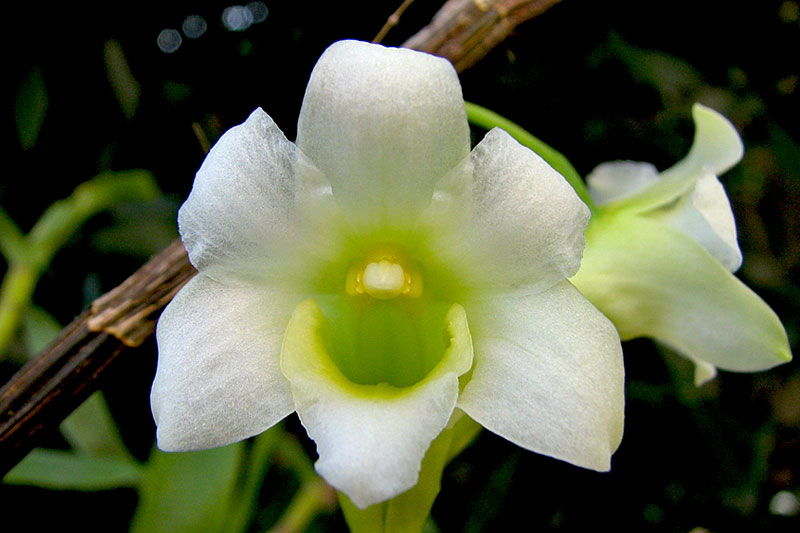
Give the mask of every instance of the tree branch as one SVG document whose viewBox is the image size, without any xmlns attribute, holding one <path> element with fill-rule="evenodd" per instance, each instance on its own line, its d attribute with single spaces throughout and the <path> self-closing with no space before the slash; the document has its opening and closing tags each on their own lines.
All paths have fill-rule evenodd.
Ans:
<svg viewBox="0 0 800 533">
<path fill-rule="evenodd" d="M 511 34 L 518 25 L 546 11 L 561 0 L 448 0 L 434 17 L 431 23 L 405 42 L 403 46 L 435 54 L 450 59 L 458 72 L 462 72 L 479 61 L 491 50 Z"/>
<path fill-rule="evenodd" d="M 0 391 L 0 473 L 4 474 L 28 453 L 36 444 L 37 437 L 42 430 L 55 427 L 100 386 L 98 380 L 113 361 L 124 352 L 138 346 L 154 333 L 156 322 L 163 308 L 173 296 L 196 272 L 189 262 L 181 241 L 176 241 L 153 258 L 119 286 L 100 298 L 73 320 L 41 354 L 21 369 Z"/>
</svg>

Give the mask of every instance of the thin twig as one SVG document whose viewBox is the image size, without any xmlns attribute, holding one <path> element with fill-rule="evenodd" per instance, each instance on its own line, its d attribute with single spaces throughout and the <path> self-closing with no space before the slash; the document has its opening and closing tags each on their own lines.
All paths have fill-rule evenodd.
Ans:
<svg viewBox="0 0 800 533">
<path fill-rule="evenodd" d="M 211 144 L 205 132 L 202 128 L 198 122 L 192 122 L 192 128 L 194 133 L 202 149 L 204 154 L 207 154 L 211 147 Z"/>
<path fill-rule="evenodd" d="M 404 0 L 402 4 L 398 8 L 387 20 L 386 22 L 372 42 L 375 43 L 380 43 L 386 35 L 388 31 L 399 23 L 399 20 L 403 13 L 410 5 L 415 0 Z"/>
</svg>

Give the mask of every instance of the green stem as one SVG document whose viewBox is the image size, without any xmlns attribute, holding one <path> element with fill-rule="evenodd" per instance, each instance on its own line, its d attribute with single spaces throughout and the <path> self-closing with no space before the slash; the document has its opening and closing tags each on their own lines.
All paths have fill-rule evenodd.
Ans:
<svg viewBox="0 0 800 533">
<path fill-rule="evenodd" d="M 39 276 L 39 269 L 27 263 L 17 262 L 10 265 L 0 288 L 0 353 L 2 353 L 15 334 L 21 316 L 30 302 L 32 294 Z"/>
<path fill-rule="evenodd" d="M 91 216 L 120 202 L 129 201 L 143 201 L 155 199 L 159 193 L 152 176 L 149 172 L 140 170 L 118 172 L 101 174 L 88 181 L 78 185 L 69 197 L 58 201 L 48 207 L 33 227 L 27 238 L 35 261 L 44 268 L 48 265 L 53 256 L 66 242 Z"/>
<path fill-rule="evenodd" d="M 23 235 L 18 227 L 3 209 L 0 207 L 0 252 L 9 264 L 20 260 L 25 256 L 27 248 Z"/>
<path fill-rule="evenodd" d="M 241 475 L 243 478 L 231 502 L 229 513 L 224 528 L 225 533 L 237 533 L 246 531 L 254 513 L 256 507 L 261 486 L 268 470 L 280 435 L 283 431 L 279 425 L 255 437 L 247 455 L 247 460 L 243 462 Z"/>
<path fill-rule="evenodd" d="M 56 253 L 79 227 L 94 214 L 122 201 L 144 201 L 156 198 L 159 192 L 152 175 L 142 170 L 128 171 L 102 174 L 78 186 L 68 198 L 56 202 L 46 209 L 27 236 L 23 237 L 19 229 L 5 212 L 0 208 L 0 252 L 6 257 L 9 267 L 2 284 L 2 293 L 0 297 L 0 354 L 2 354 L 15 333 L 23 312 L 29 304 L 36 284 L 41 274 L 47 267 Z"/>
<path fill-rule="evenodd" d="M 493 111 L 472 103 L 466 102 L 467 115 L 470 123 L 488 130 L 498 126 L 503 129 L 523 145 L 531 149 L 540 156 L 567 180 L 584 203 L 593 209 L 593 203 L 589 195 L 584 182 L 580 175 L 565 156 L 542 141 L 518 125 Z"/>
<path fill-rule="evenodd" d="M 318 514 L 331 510 L 336 505 L 336 493 L 328 484 L 317 475 L 310 460 L 294 436 L 283 431 L 278 440 L 277 450 L 280 457 L 298 476 L 301 481 L 301 486 L 277 523 L 269 532 L 274 533 L 290 533 L 304 531 L 311 522 Z"/>
<path fill-rule="evenodd" d="M 318 477 L 312 480 L 305 481 L 295 495 L 279 521 L 269 532 L 274 533 L 293 533 L 305 531 L 314 518 L 323 512 L 331 510 L 336 500 L 335 492 L 325 481 Z"/>
<path fill-rule="evenodd" d="M 284 463 L 295 471 L 303 483 L 313 480 L 318 479 L 312 463 L 295 437 L 289 433 L 282 432 L 279 438 L 278 451 L 280 457 Z"/>
</svg>

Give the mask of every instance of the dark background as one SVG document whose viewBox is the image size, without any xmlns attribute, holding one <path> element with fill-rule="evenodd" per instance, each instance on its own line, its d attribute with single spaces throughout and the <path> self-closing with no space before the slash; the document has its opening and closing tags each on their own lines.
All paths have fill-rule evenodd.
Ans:
<svg viewBox="0 0 800 533">
<path fill-rule="evenodd" d="M 0 181 L 0 204 L 27 231 L 46 207 L 101 171 L 143 168 L 152 171 L 165 195 L 161 202 L 120 208 L 93 218 L 59 253 L 38 287 L 34 300 L 64 324 L 101 293 L 112 288 L 176 236 L 175 210 L 187 195 L 204 153 L 191 125 L 195 122 L 212 141 L 260 105 L 292 139 L 307 77 L 320 54 L 332 41 L 344 38 L 371 40 L 400 0 L 387 2 L 268 2 L 268 19 L 242 32 L 227 31 L 220 22 L 223 2 L 108 3 L 96 9 L 70 3 L 6 7 L 3 40 L 3 175 Z M 800 83 L 800 8 L 796 1 L 751 2 L 736 8 L 723 1 L 566 1 L 519 27 L 514 35 L 461 77 L 465 98 L 509 117 L 565 154 L 584 176 L 599 162 L 616 159 L 644 160 L 664 169 L 685 155 L 692 139 L 691 104 L 698 100 L 724 113 L 740 128 L 747 151 L 743 162 L 723 177 L 736 215 L 745 262 L 738 275 L 773 307 L 784 322 L 797 353 L 800 174 L 798 87 Z M 524 451 L 486 432 L 448 468 L 433 515 L 442 531 L 495 531 L 520 528 L 548 531 L 630 528 L 637 531 L 797 531 L 800 518 L 773 515 L 768 504 L 779 490 L 800 492 L 800 376 L 793 362 L 763 374 L 724 374 L 699 390 L 692 387 L 690 365 L 644 340 L 626 343 L 627 399 L 625 436 L 609 474 L 598 474 Z M 0 510 L 32 516 L 33 530 L 73 524 L 85 530 L 124 530 L 137 501 L 131 490 L 79 493 L 1 486 Z M 127 444 L 139 458 L 146 459 L 154 437 L 147 396 L 155 367 L 156 349 L 153 343 L 118 365 L 105 390 Z M 121 51 L 140 92 L 135 106 L 123 107 L 109 80 L 109 47 Z M 35 143 L 24 145 L 14 116 L 22 95 L 41 94 L 46 106 Z M 397 46 L 429 21 L 442 2 L 416 0 L 383 43 Z M 175 53 L 160 52 L 155 40 L 163 28 L 179 29 L 186 15 L 203 15 L 209 28 L 199 39 L 186 39 Z M 265 508 L 252 531 L 270 527 L 283 478 L 268 477 L 263 496 Z M 318 530 L 344 527 L 338 514 L 314 522 Z M 0 365 L 3 381 L 15 371 L 13 363 Z"/>
</svg>

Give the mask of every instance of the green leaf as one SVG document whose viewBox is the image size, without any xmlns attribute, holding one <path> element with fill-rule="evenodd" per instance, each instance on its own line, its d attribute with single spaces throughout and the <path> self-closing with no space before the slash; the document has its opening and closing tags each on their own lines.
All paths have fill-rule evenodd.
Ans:
<svg viewBox="0 0 800 533">
<path fill-rule="evenodd" d="M 63 421 L 60 428 L 66 439 L 76 451 L 94 455 L 124 458 L 131 458 L 122 441 L 101 392 L 96 391 Z"/>
<path fill-rule="evenodd" d="M 48 96 L 41 72 L 37 66 L 28 74 L 18 91 L 15 108 L 15 116 L 19 141 L 24 150 L 30 150 L 35 144 L 45 117 L 48 104 Z"/>
<path fill-rule="evenodd" d="M 28 308 L 23 317 L 23 329 L 27 352 L 32 356 L 42 351 L 55 337 L 61 331 L 62 327 L 48 312 L 37 306 L 31 304 Z"/>
<path fill-rule="evenodd" d="M 132 533 L 150 533 L 156 531 L 163 533 L 189 532 L 193 533 L 216 532 L 222 530 L 227 518 L 242 458 L 243 442 L 238 442 L 224 447 L 194 452 L 168 453 L 155 449 L 146 467 L 139 493 L 140 500 L 130 528 Z"/>
<path fill-rule="evenodd" d="M 136 487 L 143 476 L 143 468 L 133 460 L 113 457 L 105 457 L 55 450 L 35 449 L 7 474 L 3 481 L 8 484 L 31 485 L 60 490 L 78 490 L 89 491 L 110 489 L 120 487 Z"/>
<path fill-rule="evenodd" d="M 133 75 L 121 45 L 118 41 L 111 39 L 104 44 L 104 58 L 109 81 L 122 111 L 128 119 L 133 118 L 138 107 L 141 90 L 140 85 Z"/>
</svg>

